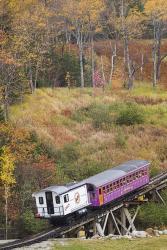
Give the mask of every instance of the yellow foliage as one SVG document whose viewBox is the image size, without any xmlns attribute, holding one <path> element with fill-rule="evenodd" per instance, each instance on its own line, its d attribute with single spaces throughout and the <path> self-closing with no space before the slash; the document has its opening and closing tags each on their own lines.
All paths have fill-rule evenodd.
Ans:
<svg viewBox="0 0 167 250">
<path fill-rule="evenodd" d="M 145 10 L 146 14 L 150 16 L 150 15 L 154 18 L 163 19 L 161 20 L 167 19 L 167 1 L 165 0 L 157 0 L 159 1 L 153 0 L 147 0 L 146 4 L 145 5 Z"/>
<path fill-rule="evenodd" d="M 63 14 L 66 18 L 70 18 L 74 20 L 74 22 L 78 20 L 83 23 L 97 22 L 100 14 L 103 11 L 104 7 L 103 1 L 99 0 L 70 0 L 64 4 L 63 11 L 64 12 Z"/>
<path fill-rule="evenodd" d="M 0 157 L 0 181 L 4 186 L 8 187 L 14 184 L 15 184 L 14 170 L 15 168 L 14 163 L 14 159 L 11 153 L 10 152 L 9 148 L 4 146 L 2 149 L 2 153 Z"/>
</svg>

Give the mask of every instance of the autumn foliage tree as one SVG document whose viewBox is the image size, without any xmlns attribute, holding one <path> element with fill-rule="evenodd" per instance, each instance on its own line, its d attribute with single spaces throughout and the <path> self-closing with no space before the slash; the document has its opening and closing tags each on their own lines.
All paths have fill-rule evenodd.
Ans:
<svg viewBox="0 0 167 250">
<path fill-rule="evenodd" d="M 12 41 L 14 46 L 13 49 L 13 54 L 17 53 L 17 59 L 22 65 L 32 93 L 34 92 L 37 86 L 38 77 L 42 66 L 42 62 L 49 45 L 49 39 L 48 20 L 50 13 L 43 3 L 37 0 L 31 0 L 22 2 L 15 0 L 10 1 L 10 8 L 13 15 L 13 19 L 12 26 L 13 32 Z"/>
<path fill-rule="evenodd" d="M 84 65 L 83 61 L 84 51 L 84 45 L 86 42 L 91 40 L 92 46 L 92 54 L 93 52 L 93 32 L 95 28 L 95 25 L 99 17 L 101 12 L 103 9 L 103 2 L 99 0 L 87 0 L 85 1 L 71 0 L 69 1 L 64 3 L 63 9 L 63 13 L 64 21 L 68 30 L 75 39 L 79 49 L 80 69 L 81 86 L 82 88 L 85 86 L 84 75 Z M 92 72 L 94 65 L 92 61 L 92 63 Z M 93 61 L 93 56 L 92 59 Z"/>
<path fill-rule="evenodd" d="M 4 146 L 3 148 L 2 146 L 0 157 L 0 184 L 3 186 L 4 190 L 5 208 L 5 219 L 6 237 L 7 240 L 8 236 L 8 199 L 10 195 L 10 191 L 11 187 L 15 184 L 14 170 L 15 168 L 14 163 L 14 159 L 12 154 L 11 153 L 9 148 Z"/>
<path fill-rule="evenodd" d="M 148 20 L 152 23 L 153 31 L 153 45 L 152 49 L 153 61 L 153 85 L 155 88 L 160 79 L 160 69 L 162 61 L 167 57 L 167 53 L 162 54 L 161 52 L 162 40 L 164 37 L 164 35 L 167 30 L 166 26 L 167 18 L 167 1 L 163 0 L 156 1 L 154 0 L 147 0 L 145 6 L 145 11 L 148 17 Z"/>
</svg>

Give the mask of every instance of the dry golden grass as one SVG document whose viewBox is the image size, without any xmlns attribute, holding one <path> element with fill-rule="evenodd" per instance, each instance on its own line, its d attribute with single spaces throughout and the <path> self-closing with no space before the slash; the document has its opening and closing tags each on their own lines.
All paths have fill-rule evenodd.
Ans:
<svg viewBox="0 0 167 250">
<path fill-rule="evenodd" d="M 107 89 L 103 92 L 97 91 L 95 96 L 92 89 L 86 89 L 82 90 L 78 89 L 57 89 L 53 90 L 49 89 L 38 89 L 35 94 L 27 97 L 22 105 L 16 105 L 11 108 L 11 121 L 18 127 L 23 127 L 36 132 L 40 140 L 52 145 L 52 147 L 63 149 L 66 144 L 70 144 L 77 141 L 79 142 L 77 149 L 80 153 L 78 161 L 73 164 L 78 164 L 82 167 L 86 163 L 88 165 L 94 162 L 105 168 L 131 159 L 146 159 L 151 161 L 155 166 L 155 163 L 165 168 L 167 160 L 167 155 L 163 156 L 164 152 L 162 152 L 161 145 L 165 145 L 165 141 L 167 141 L 167 107 L 159 100 L 167 100 L 167 92 L 158 88 L 156 92 L 147 86 L 140 86 L 130 92 L 123 90 L 114 90 Z M 94 129 L 91 119 L 80 121 L 74 120 L 72 117 L 75 112 L 83 107 L 88 108 L 91 104 L 104 106 L 107 105 L 117 105 L 118 107 L 111 106 L 110 113 L 117 114 L 118 110 L 122 108 L 125 102 L 131 98 L 135 102 L 135 98 L 139 98 L 141 103 L 137 100 L 138 104 L 146 114 L 145 120 L 145 124 L 132 126 L 120 126 L 111 125 L 110 130 L 100 129 Z M 152 101 L 145 103 L 147 99 Z M 160 159 L 159 155 L 162 155 Z"/>
</svg>

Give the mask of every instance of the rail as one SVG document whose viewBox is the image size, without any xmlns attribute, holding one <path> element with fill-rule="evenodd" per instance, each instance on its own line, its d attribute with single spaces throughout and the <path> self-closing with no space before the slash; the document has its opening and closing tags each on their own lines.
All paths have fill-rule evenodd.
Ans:
<svg viewBox="0 0 167 250">
<path fill-rule="evenodd" d="M 98 210 L 90 212 L 87 216 L 86 218 L 77 220 L 78 221 L 73 222 L 70 226 L 66 226 L 55 228 L 50 229 L 47 231 L 42 232 L 31 237 L 24 239 L 15 241 L 11 243 L 0 245 L 0 250 L 7 250 L 21 247 L 31 245 L 38 242 L 41 242 L 50 238 L 56 238 L 61 237 L 69 232 L 70 232 L 90 222 L 95 220 L 96 217 L 99 217 L 104 215 L 109 209 L 113 211 L 117 209 L 119 208 L 117 207 L 122 207 L 128 202 L 133 201 L 138 197 L 142 195 L 144 195 L 154 190 L 161 190 L 167 187 L 167 172 L 164 172 L 152 178 L 151 179 L 149 183 L 145 186 L 137 190 L 133 193 L 128 194 L 125 196 Z"/>
</svg>

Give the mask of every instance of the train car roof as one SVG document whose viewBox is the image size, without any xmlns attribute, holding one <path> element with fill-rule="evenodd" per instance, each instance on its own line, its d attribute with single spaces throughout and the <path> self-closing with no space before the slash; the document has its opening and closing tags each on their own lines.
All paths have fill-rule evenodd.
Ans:
<svg viewBox="0 0 167 250">
<path fill-rule="evenodd" d="M 128 173 L 136 170 L 147 165 L 149 165 L 149 162 L 144 160 L 133 160 L 122 164 L 116 167 L 114 167 L 103 172 L 95 175 L 95 176 L 90 177 L 83 181 L 85 182 L 85 183 L 94 185 L 95 187 L 99 187 L 104 185 L 115 180 L 124 176 Z"/>
<path fill-rule="evenodd" d="M 115 180 L 124 176 L 128 173 L 136 170 L 142 167 L 146 166 L 150 164 L 148 161 L 142 160 L 132 160 L 107 170 L 88 178 L 76 183 L 71 183 L 66 185 L 60 186 L 51 186 L 33 194 L 34 195 L 40 192 L 46 191 L 50 191 L 54 192 L 58 195 L 60 195 L 78 187 L 82 186 L 87 184 L 92 185 L 96 188 L 104 185 Z"/>
</svg>

